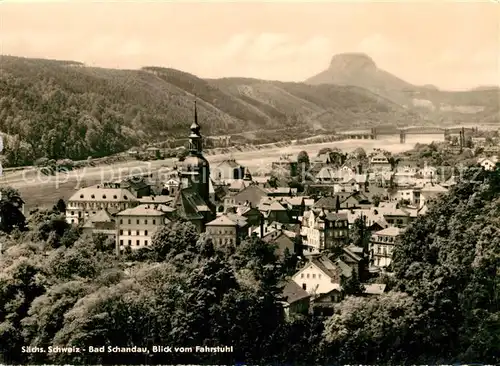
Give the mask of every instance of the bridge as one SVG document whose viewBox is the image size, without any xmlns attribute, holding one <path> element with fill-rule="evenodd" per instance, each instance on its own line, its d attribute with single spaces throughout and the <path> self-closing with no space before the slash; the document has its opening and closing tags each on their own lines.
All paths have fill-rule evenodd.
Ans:
<svg viewBox="0 0 500 366">
<path fill-rule="evenodd" d="M 409 126 L 405 127 L 389 126 L 381 126 L 373 128 L 362 130 L 341 131 L 336 134 L 347 139 L 370 139 L 375 140 L 382 136 L 389 136 L 400 135 L 400 143 L 406 143 L 406 135 L 420 135 L 431 134 L 436 135 L 441 134 L 445 137 L 450 134 L 456 133 L 457 135 L 460 131 L 467 130 L 473 130 L 473 128 L 456 127 L 450 128 L 445 128 L 430 126 Z"/>
</svg>

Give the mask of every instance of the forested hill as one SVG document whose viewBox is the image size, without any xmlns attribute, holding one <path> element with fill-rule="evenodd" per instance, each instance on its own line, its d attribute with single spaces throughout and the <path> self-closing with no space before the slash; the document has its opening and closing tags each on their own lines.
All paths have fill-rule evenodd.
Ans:
<svg viewBox="0 0 500 366">
<path fill-rule="evenodd" d="M 138 70 L 120 70 L 89 67 L 77 62 L 22 58 L 0 55 L 0 131 L 8 136 L 4 153 L 4 166 L 30 164 L 41 156 L 52 159 L 67 158 L 76 160 L 112 154 L 137 145 L 186 136 L 188 127 L 192 121 L 194 95 L 198 97 L 200 121 L 205 135 L 211 135 L 270 129 L 281 129 L 293 126 L 303 129 L 309 127 L 329 129 L 344 126 L 362 126 L 402 122 L 415 123 L 416 115 L 361 88 L 330 85 L 312 86 L 300 83 L 288 83 L 243 79 L 204 80 L 178 70 L 149 67 Z"/>
</svg>

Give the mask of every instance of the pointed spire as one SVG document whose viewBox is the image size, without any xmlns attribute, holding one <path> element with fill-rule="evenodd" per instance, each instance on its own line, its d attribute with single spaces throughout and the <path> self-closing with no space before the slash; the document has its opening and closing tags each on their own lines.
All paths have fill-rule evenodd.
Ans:
<svg viewBox="0 0 500 366">
<path fill-rule="evenodd" d="M 197 103 L 195 99 L 194 104 L 194 120 L 190 128 L 191 132 L 189 138 L 189 150 L 193 153 L 201 153 L 202 151 L 202 138 L 200 132 L 201 128 L 198 122 L 197 107 Z"/>
</svg>

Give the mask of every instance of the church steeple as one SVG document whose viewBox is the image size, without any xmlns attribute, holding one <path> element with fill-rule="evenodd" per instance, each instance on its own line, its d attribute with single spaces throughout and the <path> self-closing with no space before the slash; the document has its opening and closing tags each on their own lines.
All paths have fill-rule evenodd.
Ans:
<svg viewBox="0 0 500 366">
<path fill-rule="evenodd" d="M 201 128 L 199 124 L 198 125 L 197 104 L 195 100 L 194 105 L 194 121 L 191 126 L 190 128 L 191 132 L 189 136 L 189 149 L 192 154 L 198 155 L 202 153 L 202 137 L 200 132 Z"/>
</svg>

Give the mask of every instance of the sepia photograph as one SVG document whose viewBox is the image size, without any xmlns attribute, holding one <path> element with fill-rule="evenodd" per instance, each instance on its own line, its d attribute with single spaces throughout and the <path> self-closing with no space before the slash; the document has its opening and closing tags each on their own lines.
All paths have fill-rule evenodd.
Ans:
<svg viewBox="0 0 500 366">
<path fill-rule="evenodd" d="M 0 5 L 0 365 L 335 365 L 500 365 L 500 1 L 179 1 L 1 0 Z"/>
</svg>

